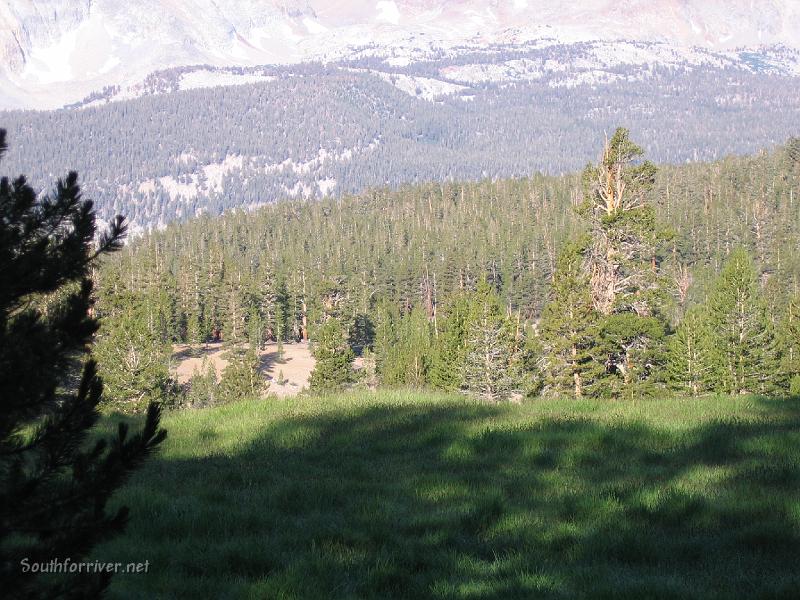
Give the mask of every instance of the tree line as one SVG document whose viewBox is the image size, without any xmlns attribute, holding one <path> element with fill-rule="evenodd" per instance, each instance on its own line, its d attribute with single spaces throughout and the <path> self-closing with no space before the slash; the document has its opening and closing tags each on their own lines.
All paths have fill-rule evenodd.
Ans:
<svg viewBox="0 0 800 600">
<path fill-rule="evenodd" d="M 154 392 L 167 386 L 169 346 L 174 342 L 202 343 L 217 335 L 234 345 L 248 343 L 255 351 L 268 341 L 335 339 L 332 348 L 341 348 L 343 341 L 324 328 L 330 320 L 337 322 L 345 345 L 363 358 L 360 376 L 372 385 L 413 385 L 466 390 L 491 398 L 536 394 L 630 396 L 670 389 L 682 393 L 779 393 L 797 387 L 797 314 L 800 267 L 796 252 L 800 222 L 797 207 L 800 143 L 794 139 L 775 151 L 703 165 L 655 168 L 623 129 L 605 143 L 601 159 L 578 175 L 464 183 L 430 184 L 317 202 L 284 202 L 249 213 L 235 211 L 218 218 L 204 217 L 145 236 L 102 265 L 98 311 L 110 324 L 97 347 L 110 371 L 125 363 L 125 377 L 149 371 L 121 357 L 145 356 L 158 373 Z"/>
</svg>

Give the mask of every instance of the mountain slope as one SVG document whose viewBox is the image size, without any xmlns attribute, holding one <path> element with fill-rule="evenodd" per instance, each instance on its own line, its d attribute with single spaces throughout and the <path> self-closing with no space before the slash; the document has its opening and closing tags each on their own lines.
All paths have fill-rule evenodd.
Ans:
<svg viewBox="0 0 800 600">
<path fill-rule="evenodd" d="M 714 51 L 778 44 L 799 46 L 800 4 L 793 0 L 650 0 L 587 0 L 579 3 L 526 0 L 480 2 L 476 0 L 384 0 L 361 2 L 353 0 L 260 0 L 34 0 L 6 0 L 0 7 L 0 108 L 55 108 L 74 102 L 109 85 L 133 85 L 152 72 L 177 66 L 206 64 L 218 67 L 247 66 L 347 57 L 367 45 L 383 57 L 395 53 L 423 59 L 435 50 L 524 42 L 547 37 L 569 42 L 603 39 L 659 41 L 680 48 L 695 46 Z"/>
</svg>

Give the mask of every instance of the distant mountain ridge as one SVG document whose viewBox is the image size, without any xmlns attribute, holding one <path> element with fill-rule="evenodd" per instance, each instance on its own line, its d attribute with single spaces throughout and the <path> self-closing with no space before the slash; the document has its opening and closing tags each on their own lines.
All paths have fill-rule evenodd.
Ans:
<svg viewBox="0 0 800 600">
<path fill-rule="evenodd" d="M 401 61 L 423 60 L 435 51 L 461 52 L 493 45 L 524 44 L 547 38 L 562 43 L 619 39 L 662 43 L 678 49 L 696 48 L 711 53 L 775 46 L 800 47 L 800 2 L 787 0 L 583 0 L 579 3 L 538 0 L 381 0 L 364 2 L 353 0 L 5 0 L 0 7 L 0 108 L 55 108 L 74 103 L 109 86 L 131 87 L 144 81 L 152 72 L 201 63 L 214 68 L 246 67 L 317 60 L 340 60 L 367 53 Z"/>
</svg>

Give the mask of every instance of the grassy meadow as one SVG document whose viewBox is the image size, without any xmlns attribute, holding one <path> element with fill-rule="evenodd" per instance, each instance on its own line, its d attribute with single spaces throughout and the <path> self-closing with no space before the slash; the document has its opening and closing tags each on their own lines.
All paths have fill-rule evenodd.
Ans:
<svg viewBox="0 0 800 600">
<path fill-rule="evenodd" d="M 263 599 L 383 598 L 500 599 L 523 598 L 800 598 L 800 401 L 745 397 L 636 401 L 533 401 L 520 405 L 488 405 L 456 396 L 400 391 L 240 403 L 217 408 L 173 413 L 163 419 L 170 435 L 159 453 L 114 498 L 132 508 L 128 533 L 94 550 L 90 558 L 118 562 L 151 561 L 148 574 L 118 574 L 112 583 L 110 598 L 254 598 Z M 110 431 L 115 417 L 108 417 L 102 426 Z"/>
</svg>

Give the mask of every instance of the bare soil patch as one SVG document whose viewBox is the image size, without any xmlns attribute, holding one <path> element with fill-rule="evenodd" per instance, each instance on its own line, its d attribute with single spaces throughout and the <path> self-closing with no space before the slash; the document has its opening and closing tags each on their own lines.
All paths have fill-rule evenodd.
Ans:
<svg viewBox="0 0 800 600">
<path fill-rule="evenodd" d="M 316 363 L 306 342 L 291 344 L 283 344 L 283 354 L 279 355 L 277 344 L 269 343 L 259 353 L 260 371 L 269 383 L 268 393 L 281 397 L 294 396 L 308 386 L 309 377 Z M 186 384 L 195 373 L 204 373 L 212 364 L 216 372 L 218 381 L 228 362 L 226 358 L 231 346 L 225 346 L 221 343 L 210 343 L 194 346 L 182 344 L 173 346 L 173 372 L 179 384 Z M 282 379 L 283 384 L 277 383 Z"/>
</svg>

